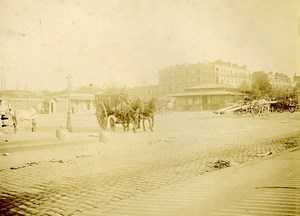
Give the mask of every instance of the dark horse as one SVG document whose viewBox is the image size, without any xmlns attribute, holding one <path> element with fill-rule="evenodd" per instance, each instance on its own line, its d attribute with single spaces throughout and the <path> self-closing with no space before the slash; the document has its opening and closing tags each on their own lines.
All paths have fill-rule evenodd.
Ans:
<svg viewBox="0 0 300 216">
<path fill-rule="evenodd" d="M 129 124 L 132 123 L 133 127 L 133 131 L 136 132 L 138 119 L 140 114 L 140 110 L 142 109 L 142 102 L 140 99 L 136 99 L 130 102 L 124 101 L 123 101 L 117 106 L 115 111 L 115 115 L 120 121 L 124 129 L 124 133 L 125 131 L 129 131 Z"/>
<path fill-rule="evenodd" d="M 154 123 L 154 116 L 156 112 L 156 100 L 157 99 L 153 98 L 148 102 L 146 102 L 144 106 L 141 110 L 140 114 L 141 118 L 143 121 L 143 130 L 146 131 L 145 122 L 147 119 L 149 123 L 149 128 L 152 132 L 153 131 Z"/>
</svg>

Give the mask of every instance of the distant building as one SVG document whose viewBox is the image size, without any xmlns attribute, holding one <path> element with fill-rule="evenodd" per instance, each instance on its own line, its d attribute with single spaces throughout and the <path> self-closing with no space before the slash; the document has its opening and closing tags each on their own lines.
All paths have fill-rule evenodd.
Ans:
<svg viewBox="0 0 300 216">
<path fill-rule="evenodd" d="M 70 103 L 71 111 L 74 113 L 84 111 L 95 111 L 95 96 L 94 94 L 80 93 L 71 93 L 70 96 Z M 59 94 L 61 95 L 56 95 L 55 98 L 57 102 L 56 107 L 57 112 L 62 113 L 68 112 L 67 111 L 68 107 L 67 94 Z"/>
<path fill-rule="evenodd" d="M 170 94 L 182 92 L 186 89 L 193 86 L 197 86 L 208 83 L 213 84 L 227 84 L 237 88 L 244 82 L 245 83 L 250 84 L 251 80 L 251 75 L 249 70 L 247 70 L 246 66 L 238 66 L 237 64 L 233 64 L 229 62 L 216 61 L 214 62 L 204 62 L 193 64 L 186 64 L 173 66 L 159 71 L 159 85 L 161 86 L 163 93 Z"/>
<path fill-rule="evenodd" d="M 214 63 L 215 69 L 216 83 L 228 84 L 237 88 L 241 86 L 242 83 L 246 84 L 250 86 L 251 84 L 251 74 L 249 70 L 248 71 L 245 65 L 241 66 L 238 66 L 237 64 L 225 63 L 221 62 L 223 61 L 217 61 Z"/>
<path fill-rule="evenodd" d="M 44 100 L 43 105 L 43 112 L 44 114 L 48 114 L 57 113 L 58 112 L 57 108 L 58 100 L 56 98 L 52 97 L 48 97 Z"/>
<path fill-rule="evenodd" d="M 296 95 L 296 99 L 299 104 L 300 100 L 300 76 L 296 76 L 295 74 L 294 79 L 295 87 L 296 93 L 295 91 Z"/>
<path fill-rule="evenodd" d="M 236 90 L 243 84 L 246 84 L 250 86 L 251 80 L 251 75 L 249 70 L 247 70 L 246 66 L 238 66 L 237 64 L 233 64 L 229 62 L 216 61 L 214 62 L 203 62 L 195 64 L 186 64 L 169 67 L 160 71 L 159 74 L 159 84 L 161 87 L 163 93 L 177 98 L 176 99 L 175 109 L 180 110 L 201 110 L 216 109 L 222 107 L 231 102 L 235 102 L 240 99 L 242 94 Z"/>
<path fill-rule="evenodd" d="M 181 109 L 203 110 L 220 108 L 226 104 L 241 99 L 243 94 L 238 91 L 238 89 L 250 89 L 252 78 L 252 73 L 247 69 L 245 65 L 240 66 L 230 62 L 219 61 L 209 62 L 205 61 L 193 64 L 184 64 L 171 66 L 159 71 L 159 85 L 146 86 L 142 86 L 128 89 L 129 94 L 146 99 L 153 97 L 176 97 L 175 109 Z M 275 88 L 289 88 L 293 86 L 291 80 L 287 75 L 280 73 L 266 73 L 271 85 Z"/>
<path fill-rule="evenodd" d="M 220 84 L 202 84 L 198 86 L 189 87 L 184 91 L 180 93 L 170 94 L 170 96 L 175 97 L 176 101 L 174 109 L 181 111 L 184 110 L 190 110 L 194 111 L 205 110 L 218 109 L 223 107 L 230 103 L 234 103 L 243 98 L 243 94 L 237 91 L 237 89 L 233 86 L 228 85 L 218 83 Z"/>
<path fill-rule="evenodd" d="M 273 88 L 282 88 L 284 89 L 291 88 L 293 84 L 291 80 L 286 74 L 281 73 L 277 73 L 269 72 L 268 74 L 268 78 Z"/>
<path fill-rule="evenodd" d="M 39 104 L 43 104 L 45 97 L 41 94 L 29 91 L 15 90 L 8 90 L 4 91 L 0 91 L 0 105 L 3 104 L 7 103 L 11 105 L 14 109 L 29 109 L 34 106 L 36 106 Z"/>
</svg>

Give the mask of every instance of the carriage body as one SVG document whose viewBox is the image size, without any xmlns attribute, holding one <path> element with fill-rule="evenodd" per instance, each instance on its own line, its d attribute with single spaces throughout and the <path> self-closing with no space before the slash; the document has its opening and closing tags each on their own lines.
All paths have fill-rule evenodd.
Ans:
<svg viewBox="0 0 300 216">
<path fill-rule="evenodd" d="M 121 103 L 121 99 L 120 94 L 98 94 L 96 95 L 95 95 L 96 115 L 97 120 L 99 125 L 101 129 L 106 129 L 108 124 L 108 119 L 110 119 L 110 125 L 113 130 L 118 122 L 120 124 L 120 120 L 116 112 L 117 108 L 117 105 Z"/>
</svg>

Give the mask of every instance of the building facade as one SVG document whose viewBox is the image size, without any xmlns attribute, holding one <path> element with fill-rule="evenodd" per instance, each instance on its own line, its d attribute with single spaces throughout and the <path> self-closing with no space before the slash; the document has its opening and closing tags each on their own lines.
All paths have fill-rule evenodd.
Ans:
<svg viewBox="0 0 300 216">
<path fill-rule="evenodd" d="M 186 64 L 169 67 L 160 71 L 159 74 L 159 84 L 161 87 L 163 93 L 176 98 L 175 109 L 180 110 L 207 110 L 220 108 L 229 103 L 235 102 L 240 99 L 243 95 L 236 90 L 243 84 L 250 85 L 251 83 L 251 74 L 249 70 L 247 70 L 246 66 L 238 66 L 237 64 L 233 64 L 229 62 L 216 61 L 214 62 L 202 62 L 195 64 Z"/>
<path fill-rule="evenodd" d="M 243 94 L 236 90 L 234 86 L 227 85 L 218 83 L 220 84 L 203 84 L 199 86 L 189 87 L 184 91 L 180 93 L 171 94 L 169 95 L 176 98 L 175 103 L 174 109 L 180 111 L 185 111 L 187 110 L 192 111 L 209 110 L 218 109 L 242 99 L 243 98 Z"/>
<path fill-rule="evenodd" d="M 295 87 L 294 85 L 295 91 L 296 96 L 295 94 L 295 97 L 297 98 L 295 98 L 298 104 L 300 101 L 300 76 L 296 76 L 295 74 L 294 79 L 294 83 Z"/>
<path fill-rule="evenodd" d="M 216 83 L 226 84 L 239 88 L 242 84 L 251 85 L 251 74 L 249 70 L 248 71 L 245 65 L 241 66 L 236 65 L 238 64 L 225 63 L 221 61 L 216 61 L 214 65 L 215 69 Z"/>
<path fill-rule="evenodd" d="M 70 106 L 71 110 L 73 113 L 80 112 L 93 112 L 96 110 L 95 105 L 95 95 L 91 94 L 83 93 L 73 93 L 73 91 L 70 95 Z M 66 113 L 68 109 L 68 99 L 67 94 L 62 94 L 60 95 L 55 95 L 55 97 L 56 101 L 57 101 L 55 110 L 60 113 Z"/>
<path fill-rule="evenodd" d="M 32 108 L 30 107 L 36 106 L 43 103 L 45 99 L 45 97 L 41 94 L 29 91 L 11 90 L 7 90 L 5 91 L 0 91 L 0 105 L 4 104 L 8 104 L 15 109 L 19 109 L 26 110 Z"/>
<path fill-rule="evenodd" d="M 268 78 L 273 88 L 281 88 L 286 89 L 291 88 L 293 84 L 291 78 L 290 78 L 286 75 L 282 73 L 277 73 L 269 72 L 268 74 Z"/>
<path fill-rule="evenodd" d="M 142 86 L 129 89 L 130 94 L 144 99 L 148 99 L 152 97 L 176 97 L 175 109 L 182 110 L 203 110 L 220 108 L 228 103 L 235 102 L 241 99 L 243 94 L 242 94 L 237 90 L 239 89 L 244 92 L 250 90 L 252 79 L 252 72 L 244 65 L 240 66 L 230 62 L 219 61 L 209 62 L 205 61 L 193 64 L 184 64 L 167 67 L 159 72 L 159 85 L 147 86 Z M 276 73 L 268 72 L 267 74 L 271 85 L 275 88 L 282 88 L 287 89 L 292 87 L 291 79 L 287 75 L 280 73 Z"/>
<path fill-rule="evenodd" d="M 163 94 L 172 94 L 182 92 L 186 89 L 190 87 L 197 86 L 208 83 L 213 84 L 227 84 L 237 88 L 243 83 L 249 84 L 250 86 L 251 80 L 251 75 L 249 70 L 247 70 L 246 66 L 238 66 L 237 64 L 233 64 L 229 62 L 216 61 L 214 62 L 203 62 L 195 64 L 186 64 L 173 66 L 159 71 L 159 85 L 161 86 Z"/>
</svg>

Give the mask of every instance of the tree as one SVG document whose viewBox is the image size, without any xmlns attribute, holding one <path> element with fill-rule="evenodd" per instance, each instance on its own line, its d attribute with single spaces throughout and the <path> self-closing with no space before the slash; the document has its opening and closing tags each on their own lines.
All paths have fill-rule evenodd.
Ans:
<svg viewBox="0 0 300 216">
<path fill-rule="evenodd" d="M 98 92 L 100 92 L 102 89 L 92 84 L 87 85 L 81 86 L 76 89 L 76 92 L 82 93 L 95 94 Z"/>
<path fill-rule="evenodd" d="M 42 90 L 41 92 L 44 96 L 49 97 L 53 95 L 53 93 L 47 89 Z"/>
<path fill-rule="evenodd" d="M 117 84 L 113 82 L 109 82 L 111 83 L 105 85 L 104 89 L 104 93 L 107 94 L 118 94 L 127 93 L 128 90 L 126 86 L 122 86 Z"/>
<path fill-rule="evenodd" d="M 268 76 L 266 73 L 259 71 L 261 72 L 254 72 L 252 76 L 252 83 L 251 88 L 253 92 L 253 95 L 257 97 L 263 97 L 270 96 L 272 92 L 272 86 L 269 81 Z"/>
<path fill-rule="evenodd" d="M 243 81 L 240 85 L 238 89 L 239 91 L 245 94 L 251 92 L 251 87 L 248 83 L 247 81 Z"/>
</svg>

